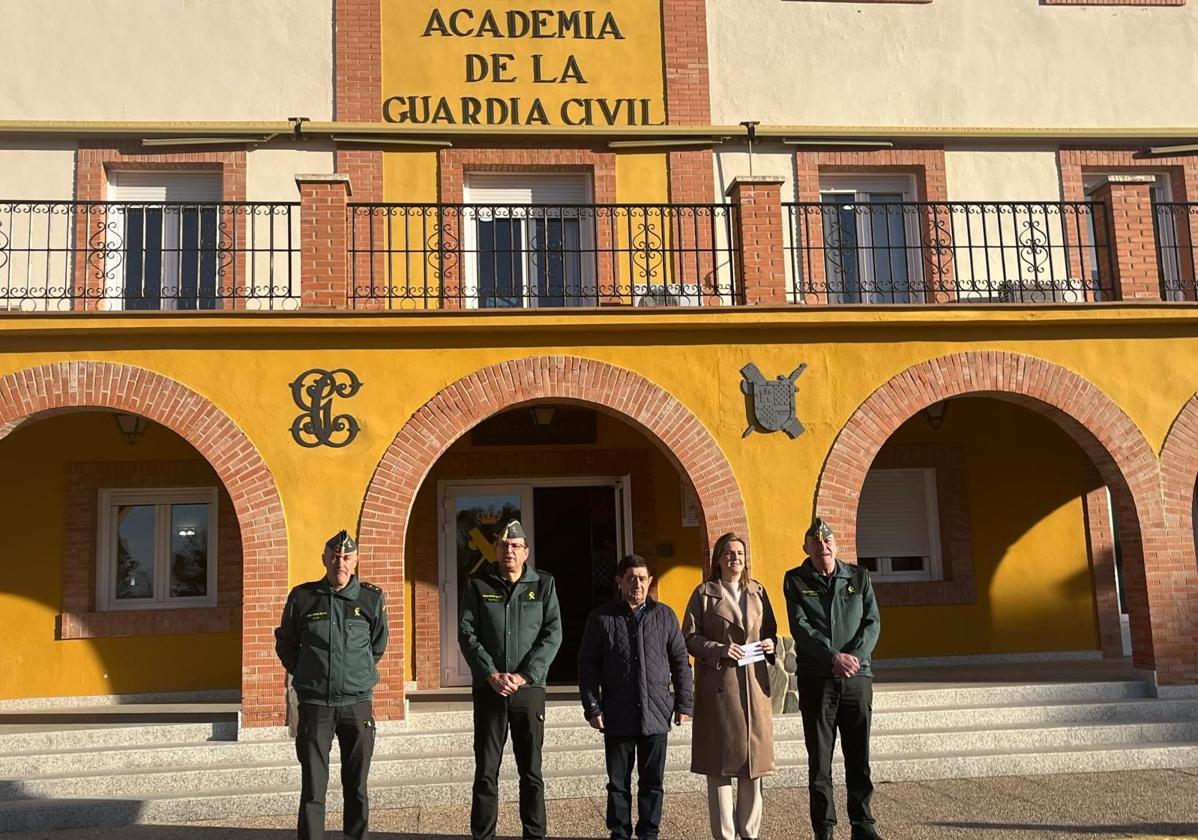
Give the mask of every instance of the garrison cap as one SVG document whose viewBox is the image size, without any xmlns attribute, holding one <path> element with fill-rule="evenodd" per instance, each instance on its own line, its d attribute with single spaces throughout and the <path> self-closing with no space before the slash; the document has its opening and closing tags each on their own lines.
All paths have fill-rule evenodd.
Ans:
<svg viewBox="0 0 1198 840">
<path fill-rule="evenodd" d="M 496 536 L 496 542 L 507 541 L 518 539 L 524 539 L 527 543 L 527 538 L 519 520 L 514 519 L 506 523 Z"/>
<path fill-rule="evenodd" d="M 805 533 L 804 538 L 816 537 L 821 540 L 826 540 L 834 536 L 833 532 L 829 525 L 821 518 L 817 517 L 813 521 Z"/>
<path fill-rule="evenodd" d="M 358 545 L 349 533 L 343 529 L 325 542 L 325 550 L 335 554 L 346 554 L 358 551 Z"/>
</svg>

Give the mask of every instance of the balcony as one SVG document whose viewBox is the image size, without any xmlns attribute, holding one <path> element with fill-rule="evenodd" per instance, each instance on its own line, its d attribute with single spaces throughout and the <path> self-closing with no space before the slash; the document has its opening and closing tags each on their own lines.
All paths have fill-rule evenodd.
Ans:
<svg viewBox="0 0 1198 840">
<path fill-rule="evenodd" d="M 725 204 L 698 205 L 638 204 L 576 205 L 445 204 L 353 204 L 349 206 L 350 298 L 354 309 L 462 309 L 733 305 L 739 301 L 734 272 L 735 207 Z"/>
<path fill-rule="evenodd" d="M 209 203 L 26 201 L 0 201 L 0 310 L 119 312 L 147 310 L 196 311 L 247 309 L 297 309 L 300 303 L 298 203 Z"/>
<path fill-rule="evenodd" d="M 300 202 L 146 203 L 0 200 L 0 310 L 36 312 L 216 311 L 321 309 L 406 310 L 591 309 L 602 307 L 671 307 L 1010 304 L 1052 305 L 1134 300 L 1195 302 L 1198 252 L 1198 203 L 1153 203 L 1141 184 L 1114 184 L 1101 202 L 993 202 L 781 203 L 777 181 L 744 179 L 726 204 L 609 204 L 605 205 L 353 204 L 335 175 L 301 187 Z"/>
</svg>

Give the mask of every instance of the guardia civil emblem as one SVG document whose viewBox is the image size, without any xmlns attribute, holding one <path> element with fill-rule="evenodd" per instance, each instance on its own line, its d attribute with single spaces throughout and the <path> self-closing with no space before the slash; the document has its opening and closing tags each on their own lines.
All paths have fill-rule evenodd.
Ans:
<svg viewBox="0 0 1198 840">
<path fill-rule="evenodd" d="M 741 437 L 747 437 L 758 427 L 767 432 L 783 431 L 793 440 L 806 430 L 795 416 L 795 396 L 797 389 L 795 382 L 807 367 L 806 363 L 802 364 L 787 377 L 779 375 L 773 380 L 767 379 L 751 361 L 741 369 L 742 380 L 741 389 L 749 398 L 752 406 L 753 418 Z"/>
</svg>

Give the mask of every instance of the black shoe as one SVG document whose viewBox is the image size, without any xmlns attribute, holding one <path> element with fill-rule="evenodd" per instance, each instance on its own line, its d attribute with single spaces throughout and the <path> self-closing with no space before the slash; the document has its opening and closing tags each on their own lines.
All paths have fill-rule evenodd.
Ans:
<svg viewBox="0 0 1198 840">
<path fill-rule="evenodd" d="M 816 829 L 814 835 L 814 840 L 834 840 L 834 828 L 822 828 L 820 829 Z"/>
<path fill-rule="evenodd" d="M 851 840 L 884 840 L 872 825 L 868 827 L 853 827 L 851 835 Z"/>
</svg>

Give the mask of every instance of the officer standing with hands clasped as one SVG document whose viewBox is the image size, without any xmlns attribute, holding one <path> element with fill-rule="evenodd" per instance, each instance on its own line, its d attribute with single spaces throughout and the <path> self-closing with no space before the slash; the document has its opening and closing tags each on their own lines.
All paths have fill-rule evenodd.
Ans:
<svg viewBox="0 0 1198 840">
<path fill-rule="evenodd" d="M 524 839 L 541 840 L 547 831 L 541 756 L 544 733 L 546 675 L 562 641 L 560 609 L 553 577 L 526 565 L 531 547 L 519 521 L 513 520 L 502 527 L 496 540 L 496 562 L 487 564 L 467 581 L 460 600 L 459 645 L 473 676 L 475 770 L 470 825 L 472 840 L 494 840 L 498 813 L 498 773 L 509 725 L 519 777 L 520 814 Z"/>
<path fill-rule="evenodd" d="M 375 739 L 375 724 L 372 711 L 372 689 L 379 679 L 377 665 L 384 653 L 388 638 L 387 614 L 383 590 L 356 577 L 358 550 L 354 539 L 343 529 L 325 543 L 322 559 L 327 574 L 319 580 L 296 586 L 289 595 L 276 633 L 276 653 L 289 674 L 300 705 L 295 749 L 302 768 L 302 786 L 297 833 L 300 840 L 324 839 L 325 805 L 329 771 L 329 756 L 333 735 L 337 735 L 341 753 L 341 774 L 344 798 L 343 831 L 347 840 L 365 840 L 368 835 L 368 801 L 367 780 Z"/>
<path fill-rule="evenodd" d="M 798 692 L 808 758 L 810 814 L 816 840 L 832 840 L 836 821 L 832 789 L 833 750 L 839 730 L 844 758 L 851 840 L 880 840 L 870 806 L 873 788 L 870 776 L 869 747 L 872 700 L 872 674 L 869 660 L 880 633 L 880 618 L 868 571 L 860 566 L 846 564 L 836 559 L 837 546 L 831 527 L 817 517 L 805 533 L 804 547 L 807 557 L 801 566 L 786 572 L 783 585 L 791 631 L 798 654 Z"/>
</svg>

